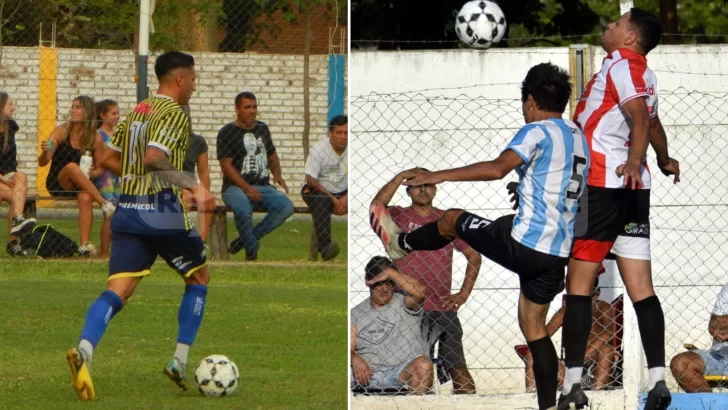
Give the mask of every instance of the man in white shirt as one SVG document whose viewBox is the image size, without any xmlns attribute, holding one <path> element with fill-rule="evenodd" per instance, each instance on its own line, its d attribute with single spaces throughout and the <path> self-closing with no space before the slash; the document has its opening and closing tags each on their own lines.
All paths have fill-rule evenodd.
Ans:
<svg viewBox="0 0 728 410">
<path fill-rule="evenodd" d="M 670 369 L 680 387 L 688 393 L 705 392 L 711 392 L 711 386 L 702 376 L 707 375 L 728 375 L 728 284 L 726 284 L 718 294 L 709 323 L 708 331 L 713 338 L 712 348 L 702 350 L 693 350 L 676 355 L 671 362 Z"/>
<path fill-rule="evenodd" d="M 305 168 L 306 183 L 303 187 L 301 193 L 304 200 L 311 210 L 314 227 L 317 237 L 318 248 L 323 260 L 330 260 L 336 257 L 340 251 L 339 245 L 331 240 L 331 214 L 346 215 L 348 211 L 348 164 L 347 155 L 348 133 L 348 117 L 344 115 L 337 115 L 330 120 L 328 138 L 320 141 L 315 145 L 309 154 Z"/>
</svg>

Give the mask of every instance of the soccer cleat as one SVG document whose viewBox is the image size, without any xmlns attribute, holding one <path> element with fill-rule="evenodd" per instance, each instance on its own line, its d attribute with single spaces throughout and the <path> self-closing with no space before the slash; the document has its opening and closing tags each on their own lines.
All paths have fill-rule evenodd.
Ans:
<svg viewBox="0 0 728 410">
<path fill-rule="evenodd" d="M 580 383 L 573 383 L 570 392 L 566 395 L 560 394 L 558 401 L 557 410 L 575 410 L 588 408 L 589 404 L 588 398 L 583 391 Z"/>
<path fill-rule="evenodd" d="M 665 381 L 658 381 L 648 395 L 645 403 L 644 410 L 667 410 L 671 403 L 671 394 L 669 390 L 666 386 Z"/>
<path fill-rule="evenodd" d="M 107 201 L 102 205 L 102 212 L 103 216 L 107 218 L 111 218 L 115 212 L 116 206 L 113 202 Z"/>
<path fill-rule="evenodd" d="M 71 348 L 67 353 L 66 358 L 71 370 L 72 380 L 72 385 L 77 394 L 82 401 L 91 401 L 95 400 L 95 393 L 90 373 L 90 365 L 80 350 L 76 348 Z"/>
<path fill-rule="evenodd" d="M 167 364 L 164 370 L 164 374 L 171 380 L 179 387 L 184 391 L 188 390 L 189 384 L 186 376 L 187 372 L 187 365 L 181 363 L 176 357 L 172 361 Z"/>
<path fill-rule="evenodd" d="M 394 260 L 401 259 L 407 256 L 409 252 L 401 248 L 397 242 L 398 235 L 402 232 L 396 225 L 387 211 L 384 205 L 377 203 L 373 203 L 370 207 L 370 224 L 376 234 L 382 241 L 388 255 Z"/>
<path fill-rule="evenodd" d="M 32 218 L 26 218 L 21 214 L 13 218 L 13 225 L 10 232 L 11 236 L 18 236 L 22 237 L 32 232 L 36 224 L 36 219 Z"/>
<path fill-rule="evenodd" d="M 83 257 L 91 257 L 96 255 L 96 250 L 94 246 L 90 243 L 88 242 L 84 245 L 79 247 L 77 251 L 80 256 Z"/>
<path fill-rule="evenodd" d="M 12 240 L 14 241 L 9 241 L 6 246 L 6 253 L 11 256 L 16 257 L 18 257 L 27 256 L 27 252 L 23 249 L 19 241 L 17 240 Z"/>
</svg>

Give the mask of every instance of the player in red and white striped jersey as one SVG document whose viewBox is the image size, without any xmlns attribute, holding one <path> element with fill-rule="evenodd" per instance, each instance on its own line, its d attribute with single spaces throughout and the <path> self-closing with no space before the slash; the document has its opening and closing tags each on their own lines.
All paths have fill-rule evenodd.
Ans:
<svg viewBox="0 0 728 410">
<path fill-rule="evenodd" d="M 586 347 L 591 325 L 591 304 L 590 291 L 602 262 L 610 251 L 615 255 L 628 294 L 633 301 L 649 371 L 648 396 L 644 409 L 667 409 L 671 401 L 670 393 L 665 384 L 665 328 L 663 311 L 652 286 L 649 233 L 649 218 L 651 177 L 646 160 L 647 147 L 651 144 L 656 153 L 658 166 L 664 175 L 674 175 L 674 183 L 679 182 L 679 162 L 669 157 L 666 136 L 658 116 L 656 75 L 647 67 L 646 55 L 660 42 L 661 28 L 658 18 L 643 10 L 634 8 L 608 27 L 602 37 L 602 45 L 607 53 L 600 72 L 595 74 L 577 105 L 575 121 L 583 130 L 590 149 L 591 165 L 587 181 L 587 191 L 580 201 L 581 211 L 576 217 L 575 239 L 568 268 L 566 306 L 563 329 L 566 371 L 563 390 L 557 409 L 567 408 L 573 403 L 576 408 L 584 408 L 589 402 L 580 385 Z"/>
</svg>

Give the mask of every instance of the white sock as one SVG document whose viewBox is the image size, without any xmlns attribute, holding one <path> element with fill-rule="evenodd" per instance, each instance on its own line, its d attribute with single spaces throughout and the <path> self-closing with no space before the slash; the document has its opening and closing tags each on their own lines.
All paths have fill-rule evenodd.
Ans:
<svg viewBox="0 0 728 410">
<path fill-rule="evenodd" d="M 576 383 L 580 383 L 582 377 L 583 369 L 581 366 L 577 368 L 566 368 L 564 377 L 564 381 L 562 390 L 562 394 L 567 395 L 570 393 L 572 385 Z"/>
<path fill-rule="evenodd" d="M 665 381 L 665 367 L 654 367 L 649 369 L 648 370 L 648 386 L 647 391 L 651 391 L 655 386 L 658 381 Z"/>
<path fill-rule="evenodd" d="M 179 343 L 177 343 L 176 348 L 174 355 L 174 358 L 177 358 L 180 362 L 183 365 L 187 363 L 188 355 L 190 347 L 190 346 L 185 344 Z"/>
<path fill-rule="evenodd" d="M 83 339 L 84 340 L 81 340 L 78 346 L 79 351 L 80 349 L 84 354 L 86 358 L 89 363 L 92 361 L 93 349 L 93 347 L 91 343 L 87 340 Z"/>
</svg>

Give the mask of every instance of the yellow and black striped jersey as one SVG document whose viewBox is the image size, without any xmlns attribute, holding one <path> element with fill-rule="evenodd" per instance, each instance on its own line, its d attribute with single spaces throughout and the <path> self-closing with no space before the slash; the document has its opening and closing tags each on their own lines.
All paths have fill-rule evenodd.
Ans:
<svg viewBox="0 0 728 410">
<path fill-rule="evenodd" d="M 155 177 L 151 169 L 144 164 L 145 152 L 150 145 L 164 151 L 175 168 L 182 170 L 186 152 L 189 144 L 190 134 L 190 121 L 188 116 L 174 100 L 164 95 L 158 95 L 146 99 L 136 105 L 125 121 L 121 123 L 106 146 L 121 153 L 120 193 L 124 195 L 141 196 L 155 194 L 165 189 L 171 189 L 179 197 L 180 189 L 167 182 Z"/>
</svg>

